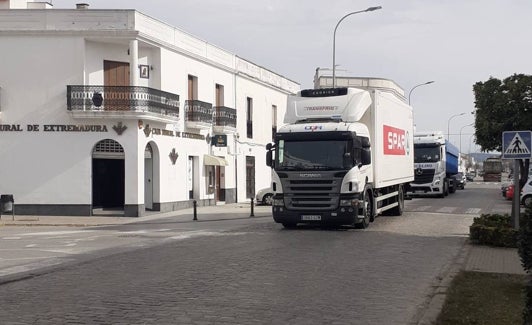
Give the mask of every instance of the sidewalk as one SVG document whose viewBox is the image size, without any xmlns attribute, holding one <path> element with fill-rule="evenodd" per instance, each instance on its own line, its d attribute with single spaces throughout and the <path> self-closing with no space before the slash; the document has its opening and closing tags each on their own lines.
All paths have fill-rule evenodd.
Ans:
<svg viewBox="0 0 532 325">
<path fill-rule="evenodd" d="M 180 210 L 162 213 L 158 212 L 149 212 L 144 216 L 135 218 L 112 215 L 78 216 L 43 216 L 15 215 L 14 218 L 10 215 L 2 214 L 0 220 L 0 227 L 5 226 L 56 226 L 85 227 L 139 223 L 154 220 L 169 218 L 177 218 L 176 222 L 194 221 L 193 207 Z M 197 222 L 242 218 L 248 218 L 251 214 L 251 203 L 233 203 L 213 206 L 198 206 L 196 210 Z M 271 206 L 258 205 L 254 205 L 253 213 L 255 217 L 262 217 L 271 216 Z"/>
</svg>

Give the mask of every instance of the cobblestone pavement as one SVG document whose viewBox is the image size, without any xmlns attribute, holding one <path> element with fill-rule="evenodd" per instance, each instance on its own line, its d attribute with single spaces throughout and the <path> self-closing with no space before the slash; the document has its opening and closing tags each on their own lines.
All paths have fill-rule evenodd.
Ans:
<svg viewBox="0 0 532 325">
<path fill-rule="evenodd" d="M 0 286 L 0 317 L 2 324 L 417 324 L 446 270 L 463 248 L 473 215 L 455 215 L 408 213 L 401 217 L 380 217 L 365 231 L 346 229 L 308 229 L 286 230 L 273 222 L 256 223 L 211 236 L 197 237 L 171 241 L 165 244 L 121 253 L 67 266 L 23 281 L 17 281 Z"/>
</svg>

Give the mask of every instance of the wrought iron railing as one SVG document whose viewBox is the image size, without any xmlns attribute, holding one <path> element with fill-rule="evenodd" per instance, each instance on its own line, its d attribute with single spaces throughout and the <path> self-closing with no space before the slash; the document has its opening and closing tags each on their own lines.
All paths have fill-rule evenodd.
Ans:
<svg viewBox="0 0 532 325">
<path fill-rule="evenodd" d="M 237 117 L 236 113 L 236 109 L 231 108 L 223 106 L 218 106 L 214 107 L 214 125 L 217 126 L 224 126 L 236 128 L 236 121 Z"/>
<path fill-rule="evenodd" d="M 179 117 L 179 95 L 151 88 L 138 86 L 109 86 L 87 85 L 67 85 L 67 109 L 70 111 L 121 111 L 144 112 L 150 112 L 175 117 Z"/>
<path fill-rule="evenodd" d="M 213 120 L 213 108 L 211 103 L 204 102 L 197 100 L 186 100 L 184 109 L 185 111 L 185 121 L 196 122 L 203 122 L 212 124 Z"/>
</svg>

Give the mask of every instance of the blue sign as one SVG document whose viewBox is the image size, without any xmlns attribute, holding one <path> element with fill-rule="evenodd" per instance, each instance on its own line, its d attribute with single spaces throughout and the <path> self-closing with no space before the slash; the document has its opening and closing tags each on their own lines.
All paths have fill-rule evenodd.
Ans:
<svg viewBox="0 0 532 325">
<path fill-rule="evenodd" d="M 527 159 L 532 158 L 532 131 L 504 131 L 502 138 L 502 159 Z"/>
</svg>

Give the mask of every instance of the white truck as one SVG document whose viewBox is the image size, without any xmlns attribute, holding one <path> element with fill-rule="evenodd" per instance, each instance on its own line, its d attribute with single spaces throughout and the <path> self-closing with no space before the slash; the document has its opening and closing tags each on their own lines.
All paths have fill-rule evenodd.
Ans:
<svg viewBox="0 0 532 325">
<path fill-rule="evenodd" d="M 274 138 L 274 143 L 267 145 L 266 164 L 272 168 L 272 188 L 274 192 L 272 207 L 274 221 L 289 229 L 300 223 L 312 223 L 332 225 L 352 225 L 364 229 L 382 212 L 401 216 L 403 211 L 405 194 L 409 183 L 414 179 L 413 168 L 413 109 L 405 103 L 404 97 L 391 89 L 366 87 L 362 88 L 336 88 L 304 90 L 288 98 L 287 109 L 283 126 L 279 128 Z"/>
<path fill-rule="evenodd" d="M 444 197 L 456 191 L 455 176 L 458 172 L 459 156 L 459 150 L 453 145 L 445 139 L 443 132 L 439 131 L 431 131 L 429 132 L 419 132 L 414 135 L 414 161 L 415 179 L 410 185 L 410 189 L 407 194 L 409 196 L 414 196 L 418 195 Z"/>
</svg>

